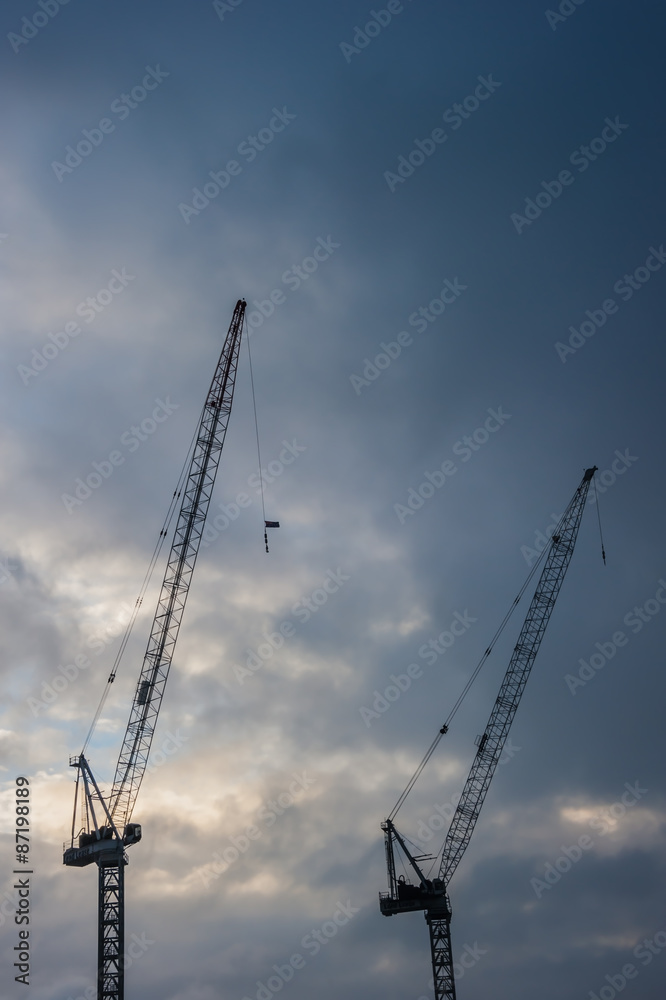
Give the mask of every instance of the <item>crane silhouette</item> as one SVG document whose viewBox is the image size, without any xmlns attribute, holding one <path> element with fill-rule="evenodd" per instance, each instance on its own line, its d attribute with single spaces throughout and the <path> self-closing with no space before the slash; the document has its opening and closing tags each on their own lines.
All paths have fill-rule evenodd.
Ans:
<svg viewBox="0 0 666 1000">
<path fill-rule="evenodd" d="M 124 1000 L 124 869 L 128 862 L 126 849 L 141 840 L 141 826 L 131 820 L 146 767 L 188 595 L 231 412 L 246 303 L 241 298 L 236 306 L 204 405 L 183 487 L 175 496 L 181 502 L 162 586 L 116 769 L 111 794 L 104 797 L 83 752 L 69 761 L 77 772 L 71 843 L 64 851 L 63 864 L 80 868 L 95 863 L 98 868 L 98 947 L 97 1000 Z M 77 799 L 82 780 L 83 828 L 76 831 Z M 107 683 L 107 691 L 116 674 L 112 672 Z"/>
<path fill-rule="evenodd" d="M 477 750 L 443 845 L 438 877 L 429 880 L 421 869 L 422 857 L 414 856 L 393 823 L 396 814 L 448 727 L 442 727 L 389 817 L 381 824 L 384 829 L 389 891 L 379 895 L 380 911 L 387 916 L 422 909 L 429 929 L 435 1000 L 455 1000 L 456 994 L 450 932 L 451 914 L 448 886 L 469 844 L 491 781 L 496 769 L 573 553 L 588 492 L 596 467 L 586 471 L 551 539 L 537 586 L 485 729 L 477 743 Z M 395 844 L 401 848 L 418 879 L 418 885 L 396 877 Z M 508 614 L 498 633 L 509 618 Z"/>
</svg>

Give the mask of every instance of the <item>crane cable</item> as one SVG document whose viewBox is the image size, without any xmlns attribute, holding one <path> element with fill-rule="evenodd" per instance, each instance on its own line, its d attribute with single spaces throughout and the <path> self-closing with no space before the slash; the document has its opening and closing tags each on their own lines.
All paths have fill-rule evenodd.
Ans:
<svg viewBox="0 0 666 1000">
<path fill-rule="evenodd" d="M 85 753 L 96 727 L 114 681 L 146 592 L 151 580 L 153 572 L 169 530 L 186 478 L 206 404 L 205 402 L 193 435 L 166 515 L 137 599 L 134 606 L 133 612 L 124 634 L 106 685 L 83 746 L 81 756 Z M 266 524 L 259 436 L 252 362 L 249 339 L 249 331 L 246 314 L 244 317 L 248 353 L 256 437 L 263 518 Z M 264 539 L 268 553 L 267 531 L 265 526 L 264 531 Z"/>
<path fill-rule="evenodd" d="M 606 565 L 606 555 L 604 545 L 603 537 L 600 514 L 599 500 L 599 496 L 598 491 L 596 487 L 596 481 L 595 483 L 595 490 L 594 492 L 596 503 L 600 536 L 601 548 L 602 556 L 604 565 Z"/>
<path fill-rule="evenodd" d="M 262 513 L 264 524 L 264 539 L 266 552 L 269 553 L 264 496 L 264 483 L 261 462 L 260 441 L 259 437 L 256 401 L 252 362 L 250 344 L 250 332 L 247 326 L 247 319 L 244 315 L 244 319 L 246 326 L 246 340 L 248 355 L 253 408 L 255 425 L 255 431 L 259 471 L 260 490 L 262 509 Z"/>
<path fill-rule="evenodd" d="M 83 755 L 92 737 L 109 694 L 111 685 L 114 681 L 155 567 L 171 524 L 187 475 L 206 405 L 205 402 L 203 407 L 188 449 L 186 457 L 154 550 L 129 622 L 124 634 L 106 685 L 80 754 Z M 259 461 L 262 508 L 265 524 L 265 511 L 257 414 L 247 318 L 244 314 L 245 329 L 248 351 L 258 456 Z M 268 549 L 267 532 L 265 527 L 264 536 L 267 553 Z"/>
<path fill-rule="evenodd" d="M 174 491 L 154 549 L 129 621 L 125 630 L 104 690 L 82 748 L 81 755 L 85 753 L 93 735 L 114 681 L 144 598 L 152 577 L 153 572 L 169 530 L 187 475 L 198 432 L 203 414 L 203 409 L 188 449 L 187 454 Z"/>
<path fill-rule="evenodd" d="M 506 627 L 517 606 L 549 549 L 545 546 L 526 579 L 519 592 L 494 635 L 450 712 L 446 720 L 428 749 L 388 817 L 389 820 L 393 820 L 409 794 L 448 729 L 450 724 L 464 700 L 502 633 Z M 565 512 L 553 533 L 558 534 L 564 521 Z"/>
<path fill-rule="evenodd" d="M 598 493 L 595 488 L 595 495 L 597 508 L 601 547 L 601 551 L 604 565 L 606 565 L 606 556 L 603 538 L 600 515 Z M 445 836 L 442 846 L 434 857 L 434 859 L 428 871 L 428 877 L 430 874 L 434 866 L 439 859 L 439 857 L 442 853 L 446 840 Z M 541 557 L 541 559 L 545 553 L 545 549 Z"/>
</svg>

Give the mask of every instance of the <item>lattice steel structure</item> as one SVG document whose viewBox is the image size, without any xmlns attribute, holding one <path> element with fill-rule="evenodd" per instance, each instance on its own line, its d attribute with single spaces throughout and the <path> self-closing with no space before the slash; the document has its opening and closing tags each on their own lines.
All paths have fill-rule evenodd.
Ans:
<svg viewBox="0 0 666 1000">
<path fill-rule="evenodd" d="M 448 897 L 446 893 L 442 899 L 443 905 L 431 904 L 424 914 L 429 930 L 435 996 L 447 1000 L 456 1000 L 450 927 L 451 911 Z"/>
<path fill-rule="evenodd" d="M 98 1000 L 113 1000 L 117 997 L 122 997 L 124 992 L 124 922 L 123 918 L 124 896 L 124 873 L 125 865 L 123 856 L 119 863 L 115 861 L 108 865 L 98 861 L 99 868 L 98 887 L 99 896 L 98 901 Z"/>
<path fill-rule="evenodd" d="M 450 931 L 451 911 L 447 893 L 449 883 L 469 843 L 540 645 L 573 553 L 589 489 L 596 467 L 586 471 L 553 536 L 538 583 L 485 730 L 478 743 L 478 748 L 444 843 L 438 878 L 431 880 L 425 878 L 419 867 L 419 859 L 412 857 L 390 818 L 382 825 L 385 830 L 389 893 L 380 893 L 380 910 L 387 917 L 405 911 L 424 910 L 430 936 L 435 1000 L 456 1000 Z M 420 881 L 418 886 L 395 879 L 394 843 L 397 839 Z"/>
<path fill-rule="evenodd" d="M 116 771 L 110 799 L 110 813 L 117 825 L 123 827 L 129 822 L 144 773 L 189 590 L 231 411 L 237 368 L 245 303 L 239 301 L 205 404 L 184 491 L 167 567 Z"/>
</svg>

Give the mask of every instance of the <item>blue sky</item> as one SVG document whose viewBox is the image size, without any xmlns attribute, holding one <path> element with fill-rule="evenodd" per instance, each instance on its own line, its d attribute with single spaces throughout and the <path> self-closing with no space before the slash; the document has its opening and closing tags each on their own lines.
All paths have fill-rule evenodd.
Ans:
<svg viewBox="0 0 666 1000">
<path fill-rule="evenodd" d="M 81 747 L 176 482 L 236 300 L 247 298 L 268 516 L 282 522 L 264 553 L 247 353 L 243 350 L 229 435 L 155 742 L 156 757 L 134 815 L 145 830 L 128 869 L 127 933 L 150 941 L 127 972 L 127 1000 L 249 1000 L 297 953 L 305 961 L 278 990 L 285 998 L 356 996 L 380 1000 L 431 996 L 427 930 L 419 914 L 383 919 L 375 895 L 386 888 L 381 823 L 397 798 L 524 580 L 537 540 L 567 504 L 586 467 L 597 464 L 607 566 L 601 560 L 596 504 L 588 503 L 575 555 L 512 731 L 514 753 L 496 775 L 470 848 L 452 883 L 454 955 L 477 955 L 459 982 L 460 999 L 598 996 L 630 962 L 638 969 L 623 991 L 630 1000 L 657 1000 L 666 956 L 639 950 L 664 930 L 663 611 L 663 345 L 660 326 L 666 277 L 663 183 L 663 7 L 650 3 L 511 4 L 406 1 L 391 4 L 151 3 L 7 0 L 2 11 L 4 111 L 0 256 L 2 271 L 2 721 L 4 890 L 9 889 L 15 777 L 28 774 L 33 788 L 34 911 L 32 993 L 37 1000 L 76 1000 L 95 981 L 95 872 L 63 869 L 60 849 L 70 830 L 74 783 L 67 759 Z M 494 654 L 400 816 L 403 832 L 415 839 L 461 788 L 520 626 Z M 154 583 L 91 749 L 92 765 L 104 786 L 111 781 L 156 596 Z M 362 714 L 413 661 L 423 673 L 379 719 Z M 428 665 L 418 652 L 457 616 L 475 619 L 451 649 Z M 533 883 L 585 835 L 593 842 L 556 884 L 538 894 Z M 286 620 L 296 632 L 240 684 L 239 669 Z M 64 500 L 115 451 L 123 461 L 77 505 Z M 627 637 L 581 687 L 568 680 L 619 632 Z M 77 655 L 89 661 L 49 705 L 33 705 Z M 252 826 L 260 832 L 233 864 L 211 877 L 211 866 Z M 444 467 L 446 482 L 412 511 L 410 494 Z M 308 934 L 331 921 L 338 930 L 316 954 Z M 306 619 L 307 602 L 333 577 L 338 588 Z M 7 957 L 16 943 L 7 920 L 0 941 Z M 2 996 L 25 996 L 7 973 Z M 239 493 L 253 500 L 233 517 Z"/>
</svg>

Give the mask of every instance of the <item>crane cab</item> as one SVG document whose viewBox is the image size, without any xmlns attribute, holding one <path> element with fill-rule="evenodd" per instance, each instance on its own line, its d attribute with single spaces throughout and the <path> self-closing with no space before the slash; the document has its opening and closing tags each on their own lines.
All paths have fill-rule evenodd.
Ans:
<svg viewBox="0 0 666 1000">
<path fill-rule="evenodd" d="M 123 836 L 123 843 L 126 847 L 131 844 L 136 843 L 142 839 L 142 829 L 140 824 L 136 823 L 128 823 L 125 828 Z"/>
<path fill-rule="evenodd" d="M 383 915 L 390 916 L 396 913 L 430 909 L 437 906 L 446 895 L 446 889 L 444 881 L 440 879 L 428 880 L 417 885 L 407 882 L 404 876 L 400 876 L 395 883 L 395 891 L 391 893 L 379 893 L 380 909 Z"/>
</svg>

